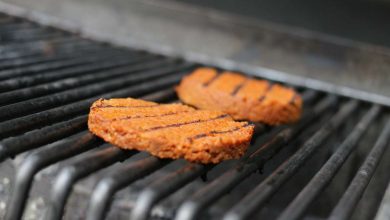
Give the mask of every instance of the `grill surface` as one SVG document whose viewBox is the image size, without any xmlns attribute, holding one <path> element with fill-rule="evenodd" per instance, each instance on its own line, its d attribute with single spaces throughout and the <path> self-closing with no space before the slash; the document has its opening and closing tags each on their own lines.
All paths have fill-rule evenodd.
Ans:
<svg viewBox="0 0 390 220">
<path fill-rule="evenodd" d="M 296 88 L 303 93 L 305 108 L 302 120 L 295 124 L 272 128 L 259 124 L 252 144 L 246 156 L 238 161 L 229 161 L 216 165 L 191 164 L 181 160 L 174 161 L 158 159 L 141 152 L 122 150 L 100 140 L 87 131 L 86 123 L 89 107 L 97 98 L 128 97 L 137 97 L 158 102 L 177 102 L 173 88 L 183 75 L 195 68 L 198 64 L 152 54 L 98 43 L 61 31 L 44 27 L 16 18 L 0 14 L 0 179 L 0 218 L 11 219 L 38 219 L 43 216 L 48 219 L 82 219 L 97 220 L 106 218 L 139 220 L 150 218 L 175 219 L 218 219 L 233 220 L 263 217 L 270 219 L 289 219 L 312 218 L 348 219 L 354 216 L 374 217 L 381 198 L 367 199 L 372 191 L 383 194 L 390 176 L 383 171 L 389 163 L 387 146 L 390 136 L 390 125 L 387 107 L 303 88 Z M 332 193 L 331 200 L 322 201 L 327 194 Z M 327 208 L 319 208 L 325 202 Z M 354 164 L 349 171 L 348 164 Z"/>
</svg>

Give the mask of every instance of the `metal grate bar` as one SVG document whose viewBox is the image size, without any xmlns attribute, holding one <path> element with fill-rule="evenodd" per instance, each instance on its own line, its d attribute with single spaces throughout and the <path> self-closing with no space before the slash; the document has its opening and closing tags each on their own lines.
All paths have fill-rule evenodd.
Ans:
<svg viewBox="0 0 390 220">
<path fill-rule="evenodd" d="M 48 40 L 40 39 L 34 40 L 36 41 L 24 42 L 10 42 L 6 44 L 0 46 L 0 50 L 1 52 L 15 50 L 23 50 L 24 47 L 26 50 L 41 49 L 43 45 L 47 45 L 47 43 L 51 43 L 66 42 L 70 41 L 74 42 L 76 41 L 80 41 L 80 38 L 75 36 L 69 35 L 68 36 L 64 36 L 59 38 Z"/>
<path fill-rule="evenodd" d="M 0 42 L 2 43 L 15 42 L 28 42 L 38 40 L 45 40 L 54 38 L 66 36 L 69 35 L 62 32 L 56 31 L 52 31 L 48 32 L 47 30 L 39 29 L 34 30 L 36 31 L 15 30 L 3 32 L 0 32 Z M 23 35 L 23 32 L 28 32 L 24 34 Z M 18 33 L 18 32 L 22 32 L 22 33 Z"/>
<path fill-rule="evenodd" d="M 330 215 L 329 220 L 341 220 L 350 218 L 352 214 L 354 209 L 358 203 L 375 171 L 384 152 L 389 146 L 390 134 L 390 121 L 388 121 L 385 126 L 374 146 L 371 150 L 361 166 L 345 192 L 338 203 L 335 207 Z"/>
<path fill-rule="evenodd" d="M 181 73 L 176 71 L 181 71 L 193 67 L 193 65 L 184 63 L 178 65 L 173 64 L 157 70 L 144 71 L 143 74 L 131 75 L 117 79 L 113 79 L 100 83 L 91 84 L 84 87 L 77 88 L 54 94 L 33 99 L 1 107 L 0 108 L 0 120 L 10 119 L 52 107 L 89 97 L 95 95 L 103 93 L 107 91 L 131 85 L 136 82 L 140 82 L 158 77 L 162 77 L 168 75 L 179 77 Z"/>
<path fill-rule="evenodd" d="M 77 159 L 77 160 L 61 169 L 54 182 L 53 187 L 50 198 L 48 211 L 46 217 L 46 219 L 50 220 L 61 219 L 65 203 L 71 191 L 73 184 L 80 179 L 85 177 L 90 174 L 106 167 L 121 160 L 123 160 L 139 152 L 136 151 L 126 151 L 108 144 L 104 144 L 102 149 L 89 154 Z"/>
<path fill-rule="evenodd" d="M 52 49 L 52 47 L 61 46 L 59 45 L 78 44 L 82 44 L 86 41 L 77 41 L 77 39 L 73 37 L 69 37 L 65 38 L 61 38 L 53 40 L 47 41 L 40 41 L 28 43 L 15 43 L 17 44 L 10 43 L 2 45 L 0 45 L 0 52 L 1 56 L 0 58 L 1 60 L 6 59 L 10 59 L 17 58 L 25 56 L 31 56 L 30 53 L 43 53 L 48 51 L 48 49 Z"/>
<path fill-rule="evenodd" d="M 334 105 L 337 100 L 335 96 L 329 96 L 315 106 L 313 112 L 308 112 L 303 116 L 301 121 L 296 125 L 282 129 L 273 137 L 269 139 L 270 141 L 261 146 L 253 153 L 248 158 L 243 160 L 232 169 L 226 172 L 199 190 L 179 207 L 176 219 L 197 219 L 200 213 L 206 207 L 214 202 L 230 191 L 251 174 L 255 172 L 264 165 L 264 163 L 272 158 L 284 146 L 294 139 L 303 129 L 311 124 L 313 120 L 314 120 L 320 116 L 333 105 Z"/>
<path fill-rule="evenodd" d="M 264 181 L 248 194 L 229 211 L 223 218 L 227 220 L 247 219 L 262 207 L 265 203 L 280 187 L 289 177 L 295 173 L 298 169 L 332 132 L 339 127 L 358 106 L 358 100 L 351 100 L 340 109 L 335 115 L 310 138 L 303 145 L 296 153 L 280 166 L 268 177 Z"/>
<path fill-rule="evenodd" d="M 308 103 L 313 103 L 317 98 L 318 100 L 319 93 L 317 91 L 313 90 L 307 90 L 302 93 L 304 94 L 301 94 L 302 100 L 304 101 L 305 105 Z"/>
<path fill-rule="evenodd" d="M 92 194 L 87 214 L 87 220 L 102 220 L 105 216 L 109 207 L 111 198 L 116 192 L 130 184 L 135 181 L 161 168 L 169 163 L 169 160 L 165 160 L 154 157 L 149 157 L 144 159 L 133 162 L 124 163 L 118 168 L 110 175 L 100 180 L 93 191 Z M 125 173 L 128 175 L 123 175 Z"/>
<path fill-rule="evenodd" d="M 15 18 L 7 16 L 3 17 L 0 18 L 0 23 L 1 25 L 5 25 L 12 22 L 15 22 Z"/>
<path fill-rule="evenodd" d="M 118 67 L 122 67 L 127 65 L 131 65 L 135 63 L 140 62 L 145 59 L 146 60 L 154 56 L 146 54 L 144 55 L 133 55 L 129 56 L 125 59 L 121 58 L 116 59 L 113 57 L 106 59 L 104 59 L 109 57 L 101 57 L 102 61 L 95 65 L 83 64 L 79 66 L 73 67 L 52 71 L 47 72 L 39 74 L 35 74 L 31 76 L 23 76 L 15 79 L 11 79 L 0 81 L 0 92 L 8 91 L 16 89 L 20 89 L 26 87 L 49 82 L 62 79 L 71 77 L 84 76 L 84 74 L 94 74 L 93 71 L 101 72 L 106 70 L 110 68 Z"/>
<path fill-rule="evenodd" d="M 0 30 L 6 30 L 11 29 L 9 30 L 15 29 L 19 29 L 28 28 L 34 26 L 35 26 L 32 22 L 24 21 L 19 19 L 15 19 L 14 17 L 7 16 L 1 19 L 3 20 L 0 21 L 1 27 L 0 25 Z"/>
<path fill-rule="evenodd" d="M 4 47 L 0 46 L 0 60 L 2 61 L 16 59 L 26 57 L 46 55 L 56 52 L 66 51 L 67 52 L 73 52 L 79 47 L 88 47 L 103 48 L 105 45 L 97 44 L 93 44 L 92 42 L 84 40 L 85 41 L 76 41 L 72 38 L 66 38 L 61 40 L 51 41 L 43 41 L 36 45 L 32 48 L 14 48 Z"/>
<path fill-rule="evenodd" d="M 0 54 L 4 55 L 8 53 L 17 53 L 21 55 L 26 52 L 37 51 L 42 51 L 51 45 L 55 45 L 61 43 L 77 43 L 82 42 L 77 38 L 73 36 L 64 36 L 64 37 L 48 40 L 40 40 L 29 42 L 9 43 L 8 43 L 4 45 L 0 45 Z"/>
<path fill-rule="evenodd" d="M 15 22 L 9 22 L 1 24 L 0 29 L 0 41 L 5 41 L 16 42 L 28 40 L 33 39 L 43 39 L 49 36 L 68 35 L 72 35 L 61 30 L 50 27 L 46 27 L 35 25 L 29 22 L 25 22 L 18 20 L 13 21 Z"/>
<path fill-rule="evenodd" d="M 70 67 L 79 65 L 84 64 L 96 62 L 105 58 L 117 55 L 117 56 L 121 54 L 120 52 L 112 51 L 113 52 L 107 51 L 107 53 L 90 54 L 87 56 L 84 54 L 75 55 L 72 57 L 63 60 L 50 62 L 51 63 L 46 63 L 31 65 L 14 69 L 4 70 L 0 72 L 0 80 L 8 79 L 13 78 L 20 76 L 30 75 L 36 73 L 40 73 L 44 71 L 56 70 L 57 69 Z"/>
<path fill-rule="evenodd" d="M 5 219 L 20 219 L 24 209 L 34 176 L 42 169 L 54 163 L 73 156 L 96 147 L 103 142 L 90 133 L 88 132 L 83 132 L 59 142 L 55 142 L 45 147 L 39 151 L 28 156 L 27 157 L 18 168 L 16 172 L 15 179 L 14 189 L 12 192 L 7 209 L 7 215 Z"/>
<path fill-rule="evenodd" d="M 93 45 L 98 46 L 103 46 L 100 44 L 94 44 L 90 41 L 86 40 L 81 40 L 75 37 L 69 36 L 70 37 L 65 37 L 49 40 L 43 40 L 34 42 L 24 43 L 15 43 L 17 44 L 9 43 L 4 45 L 0 45 L 0 53 L 1 55 L 0 60 L 6 59 L 21 58 L 19 57 L 31 56 L 31 54 L 40 54 L 44 53 L 49 52 L 54 48 L 59 47 L 59 48 L 66 47 L 70 49 L 78 45 L 81 46 Z"/>
<path fill-rule="evenodd" d="M 37 36 L 41 35 L 42 34 L 48 35 L 49 34 L 56 34 L 69 35 L 69 33 L 64 32 L 57 29 L 50 28 L 37 26 L 35 25 L 36 26 L 22 27 L 24 28 L 11 29 L 5 30 L 0 28 L 0 36 L 5 36 L 10 38 L 11 40 L 16 39 L 24 39 L 24 37 Z"/>
<path fill-rule="evenodd" d="M 22 135 L 8 138 L 4 139 L 0 142 L 0 162 L 2 162 L 5 158 L 14 156 L 19 153 L 32 149 L 36 148 L 42 145 L 47 144 L 56 140 L 78 132 L 86 128 L 87 116 L 80 116 L 67 121 L 62 122 L 49 126 L 39 129 L 28 132 Z"/>
<path fill-rule="evenodd" d="M 9 59 L 19 58 L 29 56 L 31 56 L 31 53 L 40 54 L 45 54 L 62 50 L 67 50 L 70 52 L 78 52 L 74 50 L 80 47 L 87 47 L 102 48 L 104 47 L 113 49 L 115 47 L 108 46 L 102 43 L 97 44 L 89 40 L 85 39 L 81 40 L 72 36 L 61 38 L 50 40 L 43 40 L 30 43 L 22 43 L 14 44 L 10 43 L 8 44 L 0 45 L 0 53 L 1 55 L 0 60 Z M 12 54 L 15 55 L 11 57 L 6 57 Z M 131 51 L 130 49 L 126 51 Z"/>
<path fill-rule="evenodd" d="M 142 99 L 147 100 L 149 100 L 164 103 L 173 100 L 176 96 L 176 95 L 175 91 L 171 88 L 166 88 L 168 89 L 162 89 L 156 92 L 143 96 Z M 118 96 L 121 97 L 123 96 Z"/>
<path fill-rule="evenodd" d="M 131 214 L 131 219 L 138 220 L 144 220 L 148 219 L 150 210 L 152 209 L 155 204 L 165 197 L 175 192 L 184 186 L 198 177 L 205 173 L 215 165 L 210 165 L 206 166 L 201 164 L 188 164 L 188 165 L 177 171 L 166 176 L 161 178 L 149 186 L 147 186 L 141 191 L 135 204 L 135 206 Z"/>
<path fill-rule="evenodd" d="M 0 22 L 0 33 L 15 30 L 21 30 L 35 28 L 37 27 L 32 24 L 33 23 L 26 22 L 22 22 L 6 23 L 7 24 L 3 23 Z"/>
<path fill-rule="evenodd" d="M 91 83 L 125 76 L 125 75 L 144 70 L 154 68 L 162 67 L 172 61 L 162 60 L 156 60 L 158 61 L 151 60 L 151 57 L 142 57 L 138 59 L 132 61 L 137 65 L 132 65 L 109 70 L 105 71 L 96 72 L 92 74 L 85 74 L 80 77 L 67 78 L 63 80 L 56 81 L 51 83 L 43 84 L 37 85 L 39 86 L 30 87 L 0 94 L 0 105 L 5 104 L 9 104 L 20 101 L 33 98 L 51 93 L 51 94 L 57 92 L 85 85 Z M 153 62 L 142 62 L 142 60 L 151 61 Z"/>
<path fill-rule="evenodd" d="M 43 125 L 72 116 L 79 114 L 86 113 L 93 102 L 100 98 L 125 97 L 129 96 L 134 97 L 141 95 L 145 93 L 156 91 L 167 87 L 172 85 L 180 80 L 180 76 L 174 76 L 172 77 L 166 77 L 162 80 L 145 82 L 130 88 L 126 88 L 106 93 L 73 103 L 48 110 L 10 120 L 0 123 L 0 135 L 7 135 L 14 134 L 17 132 L 22 132 L 28 129 Z"/>
<path fill-rule="evenodd" d="M 77 50 L 78 53 L 75 53 L 66 48 L 50 49 L 49 48 L 41 54 L 37 54 L 34 56 L 27 56 L 18 57 L 11 59 L 0 59 L 0 70 L 8 69 L 14 67 L 18 67 L 18 68 L 29 65 L 33 64 L 37 64 L 50 62 L 57 61 L 65 59 L 70 59 L 75 57 L 79 57 L 89 55 L 85 53 L 108 52 L 119 52 L 114 49 L 110 49 L 106 48 L 103 52 L 103 47 L 99 47 L 90 45 L 80 45 Z"/>
<path fill-rule="evenodd" d="M 32 37 L 29 39 L 27 38 L 23 39 L 23 38 L 12 40 L 8 40 L 4 42 L 0 40 L 1 43 L 4 44 L 12 44 L 20 48 L 21 45 L 16 45 L 19 44 L 27 44 L 40 42 L 45 41 L 54 41 L 61 40 L 69 38 L 70 35 L 66 35 L 52 34 L 53 35 L 48 34 L 47 36 L 42 35 L 41 37 Z M 13 45 L 8 45 L 11 46 Z"/>
<path fill-rule="evenodd" d="M 371 123 L 372 123 L 381 110 L 381 107 L 375 104 L 363 117 L 344 141 L 330 158 L 323 166 L 315 175 L 311 180 L 282 213 L 278 219 L 281 220 L 290 220 L 299 219 L 304 214 L 305 210 L 309 207 L 312 202 L 327 185 L 330 181 L 336 174 L 339 169 L 343 164 L 349 155 L 354 149 L 357 145 L 358 142 Z"/>
</svg>

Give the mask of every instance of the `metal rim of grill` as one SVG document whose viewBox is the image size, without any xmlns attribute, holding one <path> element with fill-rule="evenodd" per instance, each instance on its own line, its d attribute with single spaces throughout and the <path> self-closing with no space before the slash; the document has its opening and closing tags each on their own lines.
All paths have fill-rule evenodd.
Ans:
<svg viewBox="0 0 390 220">
<path fill-rule="evenodd" d="M 23 20 L 4 15 L 0 15 L 0 112 L 0 163 L 27 152 L 16 170 L 12 193 L 6 203 L 6 216 L 8 220 L 21 218 L 36 174 L 44 168 L 65 160 L 71 161 L 59 170 L 50 190 L 50 198 L 46 219 L 61 219 L 73 187 L 80 180 L 114 164 L 122 163 L 97 182 L 91 193 L 85 219 L 96 220 L 105 218 L 116 192 L 174 162 L 149 156 L 135 161 L 127 160 L 139 152 L 122 150 L 100 140 L 88 132 L 86 124 L 89 107 L 95 99 L 131 96 L 158 102 L 176 101 L 173 87 L 183 75 L 200 65 L 181 60 L 93 42 L 61 31 L 43 27 Z M 381 120 L 385 122 L 371 149 L 338 202 L 329 214 L 329 219 L 348 219 L 359 201 L 384 154 L 390 137 L 390 125 L 388 107 L 300 87 L 306 105 L 304 117 L 298 123 L 274 128 L 258 124 L 256 139 L 266 135 L 270 136 L 252 148 L 251 152 L 212 180 L 208 180 L 179 206 L 174 214 L 174 219 L 198 219 L 206 213 L 208 208 L 239 186 L 241 182 L 260 169 L 281 151 L 294 143 L 299 143 L 300 147 L 230 208 L 221 218 L 228 220 L 249 219 L 267 205 L 267 203 L 310 158 L 346 123 L 351 120 L 354 125 L 330 157 L 280 214 L 278 220 L 299 219 L 305 215 L 311 204 L 322 193 L 369 128 Z M 139 220 L 149 218 L 153 207 L 161 201 L 178 191 L 199 177 L 205 178 L 207 173 L 221 165 L 206 165 L 186 163 L 177 170 L 155 180 L 141 190 L 129 218 Z M 362 110 L 363 115 L 354 121 L 350 117 Z"/>
</svg>

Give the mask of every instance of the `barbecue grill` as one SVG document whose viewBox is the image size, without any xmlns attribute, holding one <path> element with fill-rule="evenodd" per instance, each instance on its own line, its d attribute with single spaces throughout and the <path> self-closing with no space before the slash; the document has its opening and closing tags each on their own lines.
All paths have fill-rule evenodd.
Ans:
<svg viewBox="0 0 390 220">
<path fill-rule="evenodd" d="M 177 102 L 173 87 L 183 76 L 202 64 L 94 41 L 53 28 L 42 26 L 20 18 L 0 14 L 0 218 L 8 220 L 17 219 L 86 219 L 90 220 L 109 219 L 174 219 L 178 220 L 201 219 L 218 219 L 231 220 L 264 218 L 284 220 L 295 219 L 386 219 L 385 212 L 378 212 L 390 178 L 388 171 L 390 153 L 388 149 L 390 134 L 389 108 L 384 103 L 328 92 L 282 82 L 295 87 L 302 95 L 305 104 L 303 118 L 296 124 L 273 127 L 257 124 L 256 133 L 247 154 L 241 159 L 214 165 L 192 164 L 182 160 L 159 159 L 142 152 L 122 150 L 103 141 L 88 132 L 86 122 L 90 105 L 99 98 L 134 97 L 160 102 Z"/>
</svg>

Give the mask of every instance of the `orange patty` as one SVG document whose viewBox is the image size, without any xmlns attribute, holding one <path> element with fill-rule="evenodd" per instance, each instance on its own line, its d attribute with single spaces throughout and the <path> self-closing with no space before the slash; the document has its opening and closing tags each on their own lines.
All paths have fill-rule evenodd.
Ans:
<svg viewBox="0 0 390 220">
<path fill-rule="evenodd" d="M 300 118 L 302 107 L 302 100 L 298 93 L 292 89 L 278 84 L 274 84 L 268 81 L 249 78 L 239 74 L 231 72 L 218 73 L 216 69 L 210 68 L 198 68 L 191 74 L 184 77 L 176 90 L 179 97 L 184 103 L 194 106 L 200 109 L 219 110 L 227 113 L 237 120 L 249 120 L 255 122 L 261 122 L 271 125 L 275 125 L 294 122 Z"/>
<path fill-rule="evenodd" d="M 191 107 L 180 104 L 162 104 L 129 98 L 123 99 L 98 100 L 91 107 L 89 115 L 88 125 L 91 132 L 111 143 L 125 149 L 134 149 L 148 152 L 161 158 L 173 158 L 171 159 L 184 158 L 192 162 L 211 163 L 217 163 L 223 160 L 239 158 L 244 154 L 250 142 L 253 133 L 254 127 L 246 122 L 236 122 L 228 115 L 220 111 L 208 110 L 196 110 Z"/>
</svg>

